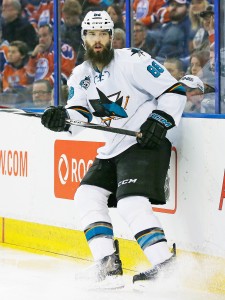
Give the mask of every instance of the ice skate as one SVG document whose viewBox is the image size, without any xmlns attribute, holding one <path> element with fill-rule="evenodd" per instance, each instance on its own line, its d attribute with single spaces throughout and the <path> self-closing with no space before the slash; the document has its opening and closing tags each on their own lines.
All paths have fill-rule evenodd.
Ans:
<svg viewBox="0 0 225 300">
<path fill-rule="evenodd" d="M 165 274 L 168 275 L 172 270 L 171 266 L 174 262 L 176 257 L 176 246 L 174 242 L 172 251 L 173 255 L 168 259 L 163 262 L 156 265 L 152 268 L 133 276 L 133 281 L 134 287 L 140 289 L 148 287 L 151 283 L 153 281 L 159 278 L 162 274 L 165 275 Z"/>
<path fill-rule="evenodd" d="M 84 280 L 84 275 L 86 275 L 86 279 L 88 279 L 92 281 L 89 286 L 89 289 L 110 289 L 123 288 L 124 284 L 123 279 L 121 275 L 123 275 L 122 263 L 119 256 L 119 245 L 118 240 L 115 240 L 114 243 L 116 251 L 112 254 L 103 258 L 90 267 L 85 270 L 85 274 L 83 271 L 83 275 L 82 277 Z"/>
<path fill-rule="evenodd" d="M 122 288 L 124 287 L 124 283 L 121 275 L 123 275 L 122 264 L 122 263 L 119 256 L 119 245 L 118 240 L 115 240 L 114 243 L 116 251 L 111 255 L 105 257 L 98 262 L 97 262 L 96 266 L 97 270 L 97 281 L 94 286 L 95 288 L 108 289 Z"/>
</svg>

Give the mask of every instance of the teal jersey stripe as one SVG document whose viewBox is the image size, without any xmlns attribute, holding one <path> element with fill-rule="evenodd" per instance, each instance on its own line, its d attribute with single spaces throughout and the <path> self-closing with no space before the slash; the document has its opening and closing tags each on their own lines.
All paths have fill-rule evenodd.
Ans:
<svg viewBox="0 0 225 300">
<path fill-rule="evenodd" d="M 185 89 L 182 85 L 178 85 L 180 86 L 175 87 L 172 92 L 181 92 L 185 93 L 187 91 Z"/>
</svg>

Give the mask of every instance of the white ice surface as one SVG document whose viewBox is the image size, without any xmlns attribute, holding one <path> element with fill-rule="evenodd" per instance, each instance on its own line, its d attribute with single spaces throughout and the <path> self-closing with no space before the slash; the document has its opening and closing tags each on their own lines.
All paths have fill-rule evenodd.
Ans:
<svg viewBox="0 0 225 300">
<path fill-rule="evenodd" d="M 126 284 L 125 288 L 118 290 L 90 290 L 90 282 L 85 280 L 80 280 L 76 279 L 77 274 L 82 273 L 88 264 L 82 264 L 74 260 L 70 260 L 63 258 L 53 257 L 37 254 L 33 254 L 0 246 L 0 300 L 95 300 L 151 300 L 206 300 L 225 300 L 225 295 L 211 294 L 200 290 L 195 290 L 185 287 L 183 283 L 184 278 L 181 280 L 182 266 L 176 276 L 168 281 L 159 282 L 153 285 L 150 290 L 143 292 L 134 291 L 131 282 L 132 276 L 125 276 L 125 280 Z M 195 265 L 190 261 L 186 261 L 185 264 L 190 266 L 190 276 L 192 276 L 191 268 L 195 274 L 197 279 L 203 270 L 199 270 L 196 274 Z"/>
</svg>

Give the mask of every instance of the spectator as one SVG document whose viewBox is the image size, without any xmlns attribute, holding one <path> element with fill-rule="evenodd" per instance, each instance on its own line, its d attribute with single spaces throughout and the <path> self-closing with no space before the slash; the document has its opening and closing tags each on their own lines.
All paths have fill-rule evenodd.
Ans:
<svg viewBox="0 0 225 300">
<path fill-rule="evenodd" d="M 20 41 L 15 41 L 11 43 L 10 42 L 8 53 L 8 63 L 6 64 L 4 69 L 2 78 L 3 82 L 3 91 L 6 92 L 6 91 L 11 92 L 22 92 L 26 90 L 32 82 L 32 79 L 28 76 L 27 69 L 26 65 L 28 60 L 28 48 L 26 44 L 24 42 Z"/>
<path fill-rule="evenodd" d="M 134 10 L 136 14 L 136 20 L 139 21 L 145 25 L 148 29 L 151 28 L 151 29 L 155 27 L 158 23 L 157 12 L 164 4 L 165 6 L 165 1 L 163 0 L 134 0 L 133 7 Z"/>
<path fill-rule="evenodd" d="M 185 107 L 184 112 L 193 112 L 200 113 L 201 111 L 201 103 L 204 97 L 204 85 L 200 78 L 196 76 L 192 75 L 186 75 L 180 79 L 179 82 L 184 86 L 186 91 L 187 101 Z"/>
<path fill-rule="evenodd" d="M 61 39 L 63 42 L 68 44 L 73 47 L 74 51 L 77 53 L 81 44 L 82 44 L 81 35 L 81 19 L 82 9 L 80 3 L 76 0 L 66 0 L 62 10 L 62 14 L 64 22 L 64 23 L 61 27 Z"/>
<path fill-rule="evenodd" d="M 205 11 L 208 5 L 208 1 L 204 0 L 198 1 L 200 0 L 192 0 L 190 5 L 189 12 L 189 16 L 191 23 L 191 30 L 190 43 L 189 48 L 191 53 L 194 50 L 200 50 L 207 47 L 209 43 L 208 38 L 208 33 L 203 26 L 202 18 L 200 16 L 201 11 Z"/>
<path fill-rule="evenodd" d="M 201 78 L 202 78 L 203 74 L 203 68 L 205 67 L 209 60 L 209 51 L 203 50 L 201 51 L 197 51 L 193 52 L 190 58 L 190 74 L 197 76 Z"/>
<path fill-rule="evenodd" d="M 156 16 L 160 24 L 162 24 L 162 25 L 169 22 L 170 20 L 170 7 L 168 5 L 167 3 L 167 5 L 163 6 L 157 11 Z M 164 2 L 168 2 L 167 0 Z"/>
<path fill-rule="evenodd" d="M 107 9 L 107 11 L 114 23 L 114 29 L 118 28 L 125 29 L 125 28 L 122 15 L 122 11 L 121 7 L 117 4 L 114 4 L 110 5 Z"/>
<path fill-rule="evenodd" d="M 208 33 L 208 37 L 210 45 L 214 43 L 214 5 L 209 5 L 206 9 L 206 10 L 201 12 L 200 15 L 203 21 L 203 25 L 205 29 Z"/>
<path fill-rule="evenodd" d="M 165 60 L 164 63 L 165 68 L 169 71 L 171 75 L 179 81 L 184 75 L 183 65 L 182 61 L 176 58 L 169 58 Z"/>
<path fill-rule="evenodd" d="M 38 27 L 48 24 L 54 25 L 53 24 L 53 18 L 54 10 L 53 12 L 54 5 L 54 1 L 52 0 L 41 0 L 37 9 L 34 11 L 29 19 L 30 22 L 37 31 L 38 29 Z M 64 3 L 64 0 L 57 0 L 60 6 L 61 11 Z"/>
<path fill-rule="evenodd" d="M 114 31 L 113 42 L 112 44 L 114 49 L 121 49 L 125 47 L 126 37 L 125 31 L 124 30 L 120 28 L 116 28 Z"/>
<path fill-rule="evenodd" d="M 207 64 L 205 65 L 203 69 L 201 78 L 204 83 L 205 87 L 205 94 L 206 94 L 202 102 L 202 112 L 207 113 L 215 113 L 215 56 L 214 45 L 213 43 L 210 47 L 209 56 L 209 60 Z M 221 88 L 223 84 L 223 81 L 221 81 Z M 222 104 L 224 110 L 224 101 Z"/>
<path fill-rule="evenodd" d="M 188 45 L 189 47 L 190 25 L 190 21 L 188 15 L 188 0 L 169 0 L 170 18 L 171 21 L 165 24 L 162 27 L 160 31 L 160 37 L 158 40 L 156 47 L 156 58 L 158 61 L 163 63 L 166 58 L 176 57 L 181 59 L 185 60 L 189 58 L 189 52 Z"/>
<path fill-rule="evenodd" d="M 153 52 L 154 44 L 147 44 L 146 41 L 147 33 L 146 26 L 140 22 L 136 21 L 134 24 L 133 37 L 133 45 L 135 48 L 139 48 L 146 52 L 150 54 L 154 54 L 151 52 Z"/>
<path fill-rule="evenodd" d="M 2 92 L 2 73 L 4 69 L 4 67 L 7 61 L 7 57 L 9 45 L 8 41 L 2 39 L 2 34 L 1 25 L 1 21 L 0 23 L 0 92 Z"/>
<path fill-rule="evenodd" d="M 38 28 L 39 44 L 35 48 L 32 53 L 28 63 L 28 68 L 30 76 L 34 76 L 34 81 L 41 79 L 45 79 L 49 80 L 52 86 L 54 81 L 54 71 L 53 38 L 53 31 L 51 25 L 45 25 Z M 61 49 L 61 79 L 64 84 L 67 80 L 73 69 L 75 65 L 75 59 L 76 61 L 75 53 L 71 46 L 67 44 L 62 44 Z"/>
<path fill-rule="evenodd" d="M 37 80 L 37 81 L 33 83 L 32 92 L 33 100 L 33 104 L 37 107 L 47 107 L 52 104 L 51 103 L 52 89 L 52 88 L 49 81 L 47 80 L 41 79 L 43 80 Z"/>
<path fill-rule="evenodd" d="M 31 50 L 36 46 L 37 42 L 37 38 L 36 33 L 33 27 L 26 19 L 21 17 L 21 5 L 19 1 L 17 0 L 3 0 L 2 9 L 3 24 L 2 25 L 2 33 L 3 39 L 7 40 L 10 42 L 17 40 L 18 41 L 22 41 L 26 43 L 29 49 L 30 50 Z"/>
<path fill-rule="evenodd" d="M 29 20 L 29 19 L 34 12 L 37 7 L 33 4 L 35 3 L 30 3 L 33 1 L 24 0 L 20 0 L 22 13 L 22 16 L 28 20 Z"/>
</svg>

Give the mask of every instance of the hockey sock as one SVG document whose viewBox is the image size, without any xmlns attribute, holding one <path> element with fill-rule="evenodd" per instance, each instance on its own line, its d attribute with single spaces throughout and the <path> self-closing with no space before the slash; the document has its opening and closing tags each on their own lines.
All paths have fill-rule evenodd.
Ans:
<svg viewBox="0 0 225 300">
<path fill-rule="evenodd" d="M 137 196 L 132 196 L 121 199 L 118 203 L 118 209 L 120 214 L 129 226 L 137 241 L 140 246 L 151 263 L 151 264 L 155 265 L 164 261 L 172 256 L 167 245 L 166 239 L 160 222 L 154 214 L 150 203 L 147 197 Z"/>
<path fill-rule="evenodd" d="M 160 242 L 148 247 L 144 250 L 144 252 L 145 254 L 150 261 L 153 266 L 163 262 L 171 257 L 172 257 L 172 253 L 169 250 L 168 246 L 166 242 Z"/>
<path fill-rule="evenodd" d="M 110 192 L 101 188 L 93 186 L 87 185 L 81 185 L 78 189 L 75 195 L 75 199 L 77 207 L 79 213 L 82 226 L 91 251 L 95 261 L 96 261 L 115 252 L 113 241 L 113 231 L 111 219 L 109 215 L 109 210 L 107 205 L 108 199 Z"/>
<path fill-rule="evenodd" d="M 105 257 L 106 256 L 113 254 L 115 251 L 113 243 L 113 239 L 105 238 L 106 237 L 102 237 L 94 239 L 93 240 L 89 242 L 89 246 L 95 262 Z"/>
</svg>

